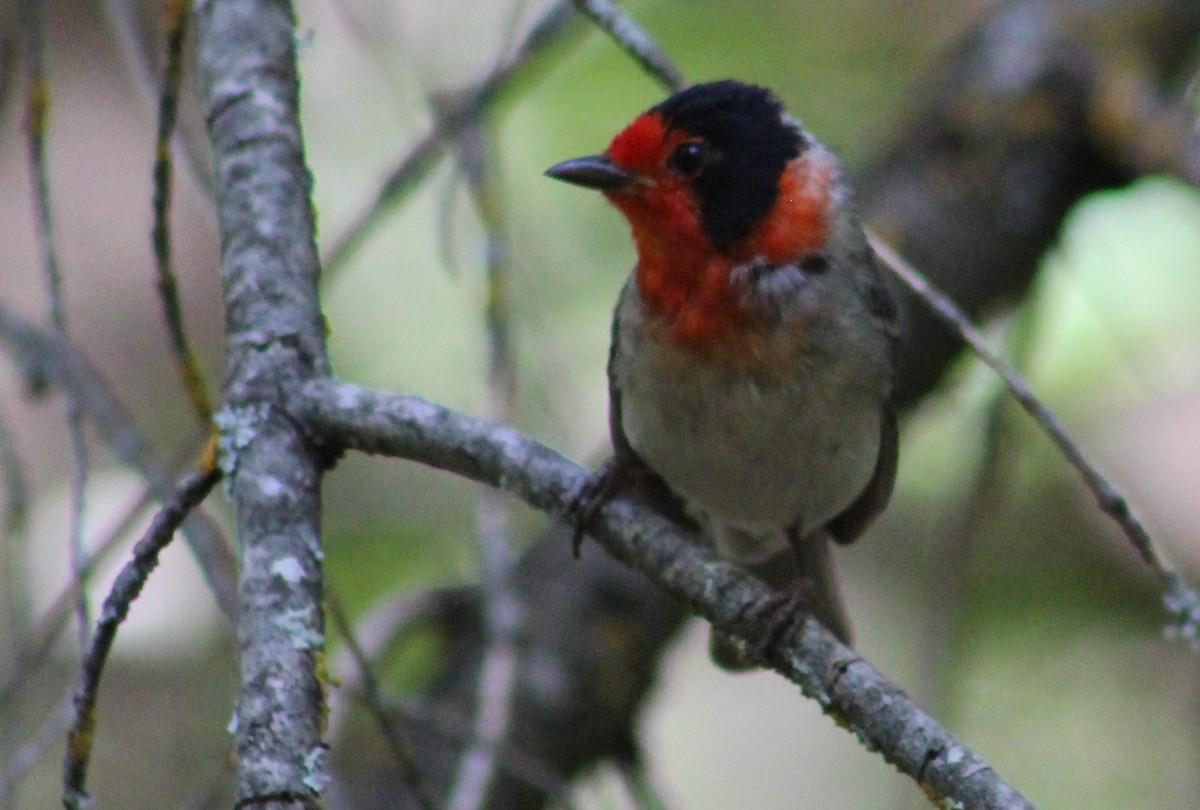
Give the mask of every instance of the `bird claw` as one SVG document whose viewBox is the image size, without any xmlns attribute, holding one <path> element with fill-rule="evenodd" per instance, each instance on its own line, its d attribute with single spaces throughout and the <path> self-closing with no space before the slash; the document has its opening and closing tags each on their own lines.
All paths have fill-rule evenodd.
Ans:
<svg viewBox="0 0 1200 810">
<path fill-rule="evenodd" d="M 597 470 L 591 474 L 567 504 L 564 510 L 564 518 L 574 525 L 572 544 L 573 555 L 577 560 L 580 556 L 583 539 L 602 508 L 616 494 L 622 475 L 622 465 L 615 456 L 610 458 Z"/>
<path fill-rule="evenodd" d="M 812 611 L 813 598 L 802 583 L 790 593 L 780 592 L 772 592 L 742 612 L 747 619 L 765 619 L 765 629 L 756 640 L 747 644 L 746 656 L 748 661 L 765 663 L 788 631 L 804 620 Z"/>
<path fill-rule="evenodd" d="M 574 556 L 578 559 L 583 538 L 603 507 L 619 493 L 629 493 L 642 500 L 656 512 L 686 530 L 694 532 L 700 530 L 695 521 L 688 513 L 682 501 L 672 492 L 667 484 L 635 455 L 618 454 L 609 458 L 588 478 L 565 506 L 563 514 L 566 521 L 575 524 L 572 545 Z"/>
</svg>

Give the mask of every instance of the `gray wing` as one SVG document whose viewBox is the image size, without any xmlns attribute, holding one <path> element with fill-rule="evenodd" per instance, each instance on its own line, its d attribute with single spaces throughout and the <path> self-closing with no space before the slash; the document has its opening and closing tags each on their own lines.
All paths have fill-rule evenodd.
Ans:
<svg viewBox="0 0 1200 810">
<path fill-rule="evenodd" d="M 615 455 L 621 459 L 629 459 L 644 464 L 630 445 L 624 432 L 621 411 L 621 392 L 615 367 L 619 352 L 620 329 L 618 317 L 627 296 L 634 294 L 632 275 L 630 280 L 623 286 L 617 302 L 612 323 L 610 346 L 607 368 L 609 395 L 609 429 Z"/>
<path fill-rule="evenodd" d="M 890 393 L 882 406 L 880 447 L 873 475 L 863 492 L 844 510 L 825 525 L 830 537 L 840 544 L 848 544 L 860 536 L 883 510 L 889 501 L 894 487 L 898 461 L 898 428 L 896 411 Z M 880 330 L 887 338 L 888 363 L 893 373 L 896 369 L 900 334 L 900 324 L 896 303 L 874 253 L 869 246 L 864 245 L 867 255 L 861 265 L 868 268 L 867 299 L 870 312 Z M 889 383 L 889 390 L 894 388 L 894 380 Z"/>
</svg>

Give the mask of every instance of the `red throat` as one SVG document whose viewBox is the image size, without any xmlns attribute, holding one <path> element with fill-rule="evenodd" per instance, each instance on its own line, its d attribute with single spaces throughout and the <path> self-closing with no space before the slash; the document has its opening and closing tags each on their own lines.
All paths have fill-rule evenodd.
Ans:
<svg viewBox="0 0 1200 810">
<path fill-rule="evenodd" d="M 658 113 L 643 114 L 615 138 L 607 153 L 616 164 L 639 173 L 643 181 L 631 188 L 607 194 L 609 199 L 630 222 L 638 254 L 637 284 L 644 302 L 669 325 L 670 333 L 678 343 L 700 350 L 713 350 L 726 343 L 740 343 L 753 337 L 752 321 L 744 310 L 743 295 L 731 286 L 731 269 L 760 258 L 776 265 L 798 260 L 824 248 L 829 228 L 828 212 L 833 165 L 813 162 L 806 153 L 791 164 L 781 177 L 778 203 L 744 241 L 727 249 L 718 248 L 705 231 L 699 199 L 689 182 L 667 169 L 668 156 L 688 134 L 666 129 Z"/>
</svg>

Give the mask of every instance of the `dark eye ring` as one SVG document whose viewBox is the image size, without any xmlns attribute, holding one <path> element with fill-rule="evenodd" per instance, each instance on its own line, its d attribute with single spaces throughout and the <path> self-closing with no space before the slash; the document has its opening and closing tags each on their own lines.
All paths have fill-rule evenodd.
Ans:
<svg viewBox="0 0 1200 810">
<path fill-rule="evenodd" d="M 691 178 L 697 176 L 703 169 L 709 153 L 707 146 L 703 141 L 692 141 L 682 142 L 672 153 L 668 161 L 668 165 L 672 170 L 685 177 Z"/>
</svg>

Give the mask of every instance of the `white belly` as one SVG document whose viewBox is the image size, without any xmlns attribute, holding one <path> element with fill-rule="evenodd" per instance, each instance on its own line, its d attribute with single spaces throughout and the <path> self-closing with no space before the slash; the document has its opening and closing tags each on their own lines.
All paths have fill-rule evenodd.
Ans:
<svg viewBox="0 0 1200 810">
<path fill-rule="evenodd" d="M 821 527 L 847 507 L 865 489 L 874 471 L 880 442 L 882 387 L 879 382 L 859 378 L 863 369 L 853 362 L 794 369 L 786 383 L 762 374 L 741 373 L 684 358 L 676 347 L 622 332 L 623 371 L 620 375 L 622 426 L 631 447 L 705 520 L 722 552 L 743 561 L 760 558 L 783 547 L 782 530 L 796 525 L 804 533 Z"/>
</svg>

